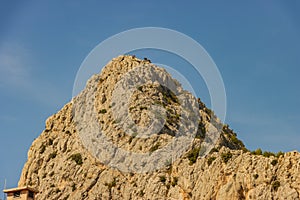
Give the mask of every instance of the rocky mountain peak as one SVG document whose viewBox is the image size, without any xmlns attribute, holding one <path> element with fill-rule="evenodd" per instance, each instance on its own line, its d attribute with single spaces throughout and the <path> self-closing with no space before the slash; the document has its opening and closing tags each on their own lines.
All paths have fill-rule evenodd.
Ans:
<svg viewBox="0 0 300 200">
<path fill-rule="evenodd" d="M 101 73 L 93 76 L 88 81 L 84 90 L 57 113 L 47 119 L 45 129 L 33 143 L 28 152 L 28 160 L 25 165 L 19 182 L 19 186 L 27 185 L 38 189 L 37 199 L 220 199 L 294 199 L 299 198 L 299 153 L 291 152 L 277 157 L 273 156 L 266 157 L 259 155 L 252 155 L 245 147 L 228 125 L 223 124 L 205 104 L 183 89 L 179 82 L 173 79 L 167 71 L 154 65 L 147 59 L 141 60 L 131 55 L 123 55 L 113 59 L 102 69 Z"/>
</svg>

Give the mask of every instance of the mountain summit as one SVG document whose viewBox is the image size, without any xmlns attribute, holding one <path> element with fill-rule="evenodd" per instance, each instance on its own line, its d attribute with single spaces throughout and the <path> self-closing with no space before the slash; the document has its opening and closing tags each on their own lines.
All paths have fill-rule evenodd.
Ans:
<svg viewBox="0 0 300 200">
<path fill-rule="evenodd" d="M 112 60 L 103 68 L 102 72 L 91 77 L 83 91 L 57 113 L 47 119 L 45 129 L 33 143 L 28 152 L 28 160 L 25 165 L 18 186 L 30 186 L 38 190 L 37 199 L 163 199 L 267 199 L 299 199 L 300 185 L 300 168 L 299 164 L 300 156 L 299 152 L 290 152 L 276 156 L 270 153 L 264 155 L 260 152 L 249 152 L 228 125 L 222 123 L 204 103 L 182 88 L 179 82 L 172 78 L 167 71 L 154 65 L 149 59 L 140 60 L 134 56 L 122 55 Z"/>
</svg>

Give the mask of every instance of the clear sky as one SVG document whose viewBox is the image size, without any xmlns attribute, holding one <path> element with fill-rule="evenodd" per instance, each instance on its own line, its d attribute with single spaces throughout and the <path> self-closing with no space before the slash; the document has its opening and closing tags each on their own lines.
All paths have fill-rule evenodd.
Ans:
<svg viewBox="0 0 300 200">
<path fill-rule="evenodd" d="M 75 76 L 81 63 L 87 55 L 98 43 L 115 34 L 133 28 L 150 26 L 170 28 L 181 32 L 193 38 L 205 48 L 217 65 L 223 78 L 227 96 L 227 115 L 226 122 L 238 133 L 238 137 L 243 140 L 247 147 L 252 150 L 260 147 L 264 150 L 277 151 L 300 150 L 300 133 L 298 127 L 300 120 L 299 107 L 300 99 L 299 80 L 300 68 L 300 2 L 295 0 L 287 1 L 208 1 L 161 1 L 98 1 L 23 1 L 5 0 L 0 2 L 0 100 L 1 104 L 0 117 L 0 189 L 3 188 L 4 178 L 6 178 L 8 187 L 16 186 L 23 166 L 27 157 L 27 152 L 32 142 L 42 132 L 46 118 L 55 113 L 66 103 L 70 101 Z M 148 50 L 135 53 L 137 55 L 150 58 L 154 62 L 185 67 L 186 63 L 181 60 L 171 59 L 168 53 Z M 187 72 L 185 77 L 192 81 L 193 87 L 199 88 L 197 95 L 209 105 L 210 101 L 206 88 L 202 80 Z"/>
</svg>

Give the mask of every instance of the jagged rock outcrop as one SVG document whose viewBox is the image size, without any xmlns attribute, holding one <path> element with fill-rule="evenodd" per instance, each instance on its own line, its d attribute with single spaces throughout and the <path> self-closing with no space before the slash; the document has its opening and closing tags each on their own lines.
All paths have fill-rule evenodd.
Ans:
<svg viewBox="0 0 300 200">
<path fill-rule="evenodd" d="M 272 156 L 253 155 L 246 150 L 242 142 L 237 139 L 236 135 L 227 125 L 223 125 L 213 113 L 201 101 L 182 89 L 179 83 L 173 79 L 166 71 L 151 64 L 149 60 L 140 60 L 132 56 L 119 56 L 108 63 L 101 73 L 91 77 L 83 91 L 57 113 L 47 119 L 45 129 L 42 133 L 33 143 L 28 152 L 28 160 L 25 165 L 18 186 L 28 185 L 40 190 L 36 199 L 197 199 L 299 199 L 300 185 L 300 154 L 296 152 L 286 153 L 278 157 Z M 178 157 L 165 158 L 164 165 L 158 165 L 161 161 L 160 155 L 169 155 L 159 151 L 176 139 L 180 140 L 181 133 L 196 130 L 192 139 L 186 148 L 182 155 L 175 152 Z M 101 143 L 101 137 L 105 137 L 111 143 Z M 134 154 L 144 156 L 128 161 Z M 186 143 L 175 143 L 171 150 L 176 149 L 177 145 Z M 144 160 L 151 164 L 138 165 Z M 136 75 L 142 75 L 143 79 L 139 79 Z M 153 134 L 157 127 L 160 127 L 157 132 Z M 110 149 L 112 144 L 117 148 Z M 213 149 L 207 144 L 213 144 Z M 124 169 L 125 162 L 128 170 Z M 195 105 L 197 109 L 194 114 Z"/>
</svg>

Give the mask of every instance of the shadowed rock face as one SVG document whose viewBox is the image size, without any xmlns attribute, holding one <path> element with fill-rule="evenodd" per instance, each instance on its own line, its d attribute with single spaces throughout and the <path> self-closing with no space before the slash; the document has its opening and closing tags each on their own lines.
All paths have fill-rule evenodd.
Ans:
<svg viewBox="0 0 300 200">
<path fill-rule="evenodd" d="M 245 149 L 243 143 L 236 138 L 236 134 L 226 125 L 222 124 L 216 116 L 201 101 L 182 89 L 180 84 L 175 80 L 164 70 L 153 65 L 147 60 L 140 60 L 132 56 L 119 56 L 108 63 L 100 74 L 94 75 L 87 83 L 85 90 L 67 104 L 57 113 L 47 119 L 45 129 L 33 143 L 28 152 L 28 160 L 23 169 L 18 186 L 28 185 L 38 189 L 37 199 L 197 199 L 299 199 L 300 183 L 300 156 L 298 152 L 289 152 L 277 158 L 252 155 Z M 189 131 L 195 132 L 186 145 L 180 137 Z M 174 144 L 169 150 L 173 150 L 169 157 L 168 151 L 163 151 L 169 143 Z M 212 149 L 210 153 L 202 157 L 198 155 L 208 150 Z M 108 143 L 102 143 L 103 139 L 107 139 Z M 142 79 L 138 79 L 137 75 L 142 75 Z M 122 97 L 122 91 L 126 91 Z"/>
</svg>

